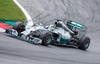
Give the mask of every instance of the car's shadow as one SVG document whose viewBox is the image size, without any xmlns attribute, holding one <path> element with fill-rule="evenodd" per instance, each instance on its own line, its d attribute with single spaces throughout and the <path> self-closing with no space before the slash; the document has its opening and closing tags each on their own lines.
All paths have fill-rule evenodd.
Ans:
<svg viewBox="0 0 100 64">
<path fill-rule="evenodd" d="M 55 45 L 51 44 L 51 45 L 62 48 L 71 48 L 78 49 L 77 46 L 69 45 Z"/>
</svg>

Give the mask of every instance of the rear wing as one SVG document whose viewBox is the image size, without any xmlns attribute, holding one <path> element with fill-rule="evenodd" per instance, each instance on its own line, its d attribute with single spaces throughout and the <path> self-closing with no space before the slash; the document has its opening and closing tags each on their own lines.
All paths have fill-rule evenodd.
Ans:
<svg viewBox="0 0 100 64">
<path fill-rule="evenodd" d="M 79 38 L 80 37 L 85 36 L 87 32 L 87 27 L 84 25 L 80 23 L 73 21 L 71 21 L 67 24 L 72 27 L 72 31 L 76 31 L 74 30 L 78 31 Z"/>
<path fill-rule="evenodd" d="M 75 27 L 79 29 L 86 29 L 88 28 L 84 25 L 80 23 L 73 21 L 72 21 L 68 24 L 71 26 Z"/>
</svg>

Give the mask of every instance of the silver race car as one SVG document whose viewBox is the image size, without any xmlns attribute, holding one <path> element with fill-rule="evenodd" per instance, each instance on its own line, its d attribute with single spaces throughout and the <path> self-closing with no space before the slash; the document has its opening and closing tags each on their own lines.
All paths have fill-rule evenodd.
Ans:
<svg viewBox="0 0 100 64">
<path fill-rule="evenodd" d="M 6 32 L 7 34 L 15 36 L 24 40 L 26 40 L 33 43 L 41 43 L 41 44 L 46 46 L 50 44 L 59 45 L 72 45 L 76 46 L 80 49 L 85 50 L 89 47 L 90 43 L 90 38 L 86 36 L 86 33 L 87 29 L 85 25 L 72 21 L 70 20 L 66 22 L 68 23 L 64 24 L 61 20 L 58 20 L 53 24 L 45 26 L 41 24 L 35 24 L 32 26 L 28 28 L 26 28 L 26 27 L 22 22 L 18 22 L 14 25 L 12 29 L 6 29 Z"/>
</svg>

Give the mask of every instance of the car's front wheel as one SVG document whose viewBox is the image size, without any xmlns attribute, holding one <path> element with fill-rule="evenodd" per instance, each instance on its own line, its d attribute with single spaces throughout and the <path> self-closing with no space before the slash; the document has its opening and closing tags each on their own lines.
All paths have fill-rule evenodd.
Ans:
<svg viewBox="0 0 100 64">
<path fill-rule="evenodd" d="M 21 22 L 15 22 L 17 23 L 13 26 L 13 30 L 14 29 L 19 33 L 25 30 L 25 25 Z"/>
<path fill-rule="evenodd" d="M 45 46 L 48 46 L 52 41 L 53 36 L 52 36 L 51 32 L 47 31 L 42 31 L 41 35 L 42 39 L 42 43 L 41 44 Z"/>
</svg>

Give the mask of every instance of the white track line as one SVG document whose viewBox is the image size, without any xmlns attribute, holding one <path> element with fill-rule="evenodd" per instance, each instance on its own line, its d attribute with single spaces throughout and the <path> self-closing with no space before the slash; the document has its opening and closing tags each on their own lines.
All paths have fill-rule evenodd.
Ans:
<svg viewBox="0 0 100 64">
<path fill-rule="evenodd" d="M 31 17 L 28 13 L 21 5 L 22 4 L 18 4 L 20 3 L 16 0 L 13 0 L 19 7 L 23 12 L 24 13 L 26 17 L 28 22 L 26 28 L 32 26 L 33 24 L 32 18 Z"/>
<path fill-rule="evenodd" d="M 33 24 L 32 18 L 31 17 L 25 9 L 21 6 L 17 0 L 13 0 L 15 3 L 16 4 L 18 5 L 21 10 L 22 10 L 26 17 L 28 22 L 26 28 L 29 27 L 31 27 Z M 0 27 L 0 32 L 5 32 L 5 30 L 1 28 Z"/>
<path fill-rule="evenodd" d="M 0 27 L 0 32 L 5 32 L 5 30 L 1 28 Z"/>
</svg>

